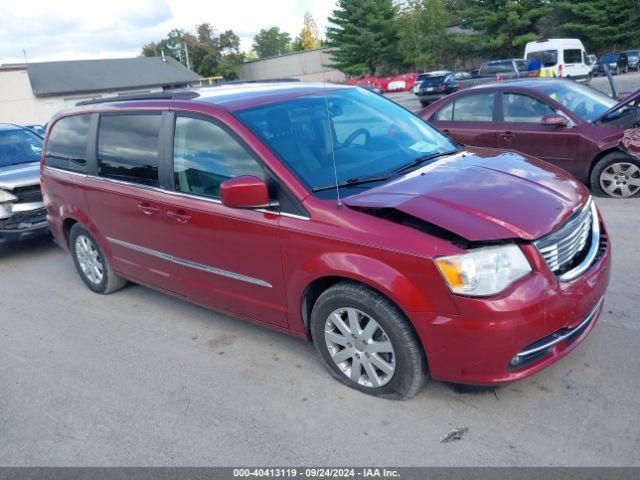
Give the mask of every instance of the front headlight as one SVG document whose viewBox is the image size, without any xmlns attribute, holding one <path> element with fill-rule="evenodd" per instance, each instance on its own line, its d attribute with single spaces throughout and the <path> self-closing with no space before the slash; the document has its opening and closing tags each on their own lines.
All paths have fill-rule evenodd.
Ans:
<svg viewBox="0 0 640 480">
<path fill-rule="evenodd" d="M 452 292 L 467 296 L 487 296 L 497 294 L 505 289 L 514 282 L 532 271 L 531 266 L 520 248 L 514 244 L 475 249 L 463 254 L 436 258 L 436 264 L 442 275 Z"/>
<path fill-rule="evenodd" d="M 8 192 L 1 190 L 0 191 L 0 203 L 9 203 L 14 202 L 18 200 L 17 197 Z"/>
</svg>

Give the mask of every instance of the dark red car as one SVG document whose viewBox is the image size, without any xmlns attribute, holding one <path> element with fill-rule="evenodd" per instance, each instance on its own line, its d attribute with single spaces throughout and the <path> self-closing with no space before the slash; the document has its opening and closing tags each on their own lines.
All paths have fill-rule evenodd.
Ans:
<svg viewBox="0 0 640 480">
<path fill-rule="evenodd" d="M 459 383 L 487 385 L 508 383 L 546 368 L 575 348 L 594 327 L 608 283 L 611 253 L 605 228 L 586 187 L 561 170 L 522 154 L 459 146 L 392 101 L 359 88 L 297 83 L 223 87 L 83 106 L 57 115 L 49 124 L 42 164 L 42 180 L 50 227 L 59 244 L 69 250 L 84 284 L 97 293 L 108 294 L 133 281 L 201 305 L 313 341 L 329 372 L 338 380 L 362 391 L 393 399 L 414 395 L 427 377 Z"/>
<path fill-rule="evenodd" d="M 615 197 L 630 197 L 640 192 L 640 143 L 629 145 L 622 141 L 624 134 L 640 127 L 639 92 L 619 103 L 601 92 L 569 80 L 555 79 L 528 79 L 489 84 L 460 91 L 433 104 L 421 112 L 420 116 L 455 140 L 464 144 L 520 151 L 551 163 L 569 172 L 591 187 L 595 193 Z"/>
</svg>

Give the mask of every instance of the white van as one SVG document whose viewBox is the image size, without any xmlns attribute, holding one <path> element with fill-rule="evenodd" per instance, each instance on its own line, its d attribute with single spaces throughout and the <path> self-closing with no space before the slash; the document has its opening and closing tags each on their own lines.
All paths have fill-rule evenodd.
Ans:
<svg viewBox="0 0 640 480">
<path fill-rule="evenodd" d="M 542 69 L 548 73 L 552 71 L 554 76 L 558 77 L 571 78 L 577 80 L 585 80 L 589 77 L 591 70 L 591 65 L 582 42 L 578 39 L 546 39 L 537 41 L 526 43 L 524 58 L 529 61 L 535 59 L 540 62 Z"/>
</svg>

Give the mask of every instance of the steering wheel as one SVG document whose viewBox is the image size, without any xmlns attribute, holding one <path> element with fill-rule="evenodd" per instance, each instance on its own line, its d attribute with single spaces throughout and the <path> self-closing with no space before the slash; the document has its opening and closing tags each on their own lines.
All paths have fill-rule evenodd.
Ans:
<svg viewBox="0 0 640 480">
<path fill-rule="evenodd" d="M 588 110 L 586 105 L 584 101 L 573 108 L 574 115 L 575 114 L 578 116 L 583 116 L 588 114 Z"/>
<path fill-rule="evenodd" d="M 343 141 L 342 147 L 349 147 L 354 140 L 361 135 L 365 135 L 365 144 L 368 142 L 371 137 L 371 133 L 365 128 L 358 128 L 347 137 L 344 142 Z"/>
</svg>

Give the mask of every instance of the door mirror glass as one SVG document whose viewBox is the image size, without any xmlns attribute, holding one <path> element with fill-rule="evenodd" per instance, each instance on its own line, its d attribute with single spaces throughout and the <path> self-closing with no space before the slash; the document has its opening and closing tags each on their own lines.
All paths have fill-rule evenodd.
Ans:
<svg viewBox="0 0 640 480">
<path fill-rule="evenodd" d="M 557 114 L 550 114 L 542 117 L 540 122 L 542 125 L 557 126 L 568 126 L 568 121 L 564 116 Z"/>
<path fill-rule="evenodd" d="M 220 188 L 220 196 L 222 204 L 228 207 L 235 208 L 264 208 L 270 206 L 268 190 L 265 182 L 258 177 L 245 175 L 227 180 L 221 183 Z"/>
</svg>

